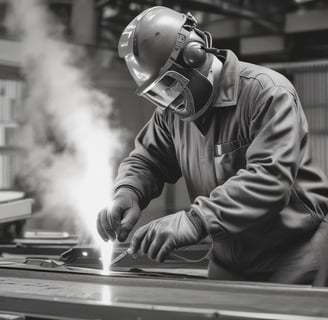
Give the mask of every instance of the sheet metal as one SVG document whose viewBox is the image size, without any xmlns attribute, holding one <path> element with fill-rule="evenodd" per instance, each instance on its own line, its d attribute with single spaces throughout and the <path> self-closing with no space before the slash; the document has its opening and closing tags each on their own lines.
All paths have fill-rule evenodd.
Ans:
<svg viewBox="0 0 328 320">
<path fill-rule="evenodd" d="M 96 265 L 95 260 L 99 260 L 99 253 L 95 248 L 75 247 L 70 251 L 70 264 L 55 257 L 27 256 L 23 254 L 9 255 L 0 259 L 0 312 L 14 312 L 47 319 L 110 319 L 207 319 L 211 318 L 230 319 L 269 319 L 304 320 L 328 318 L 328 307 L 326 303 L 328 296 L 328 289 L 313 289 L 307 286 L 291 286 L 254 283 L 211 281 L 206 279 L 206 267 L 199 265 L 182 265 L 173 260 L 168 264 L 144 264 L 143 256 L 136 259 L 128 256 L 129 261 L 125 261 L 106 275 Z M 115 256 L 127 249 L 122 247 L 115 252 Z M 198 248 L 198 254 L 203 255 L 204 248 Z M 184 255 L 191 253 L 186 251 Z M 86 251 L 87 255 L 81 254 Z"/>
<path fill-rule="evenodd" d="M 107 319 L 112 317 L 122 319 L 166 319 L 170 317 L 174 319 L 212 318 L 233 319 L 328 319 L 328 290 L 311 288 L 300 286 L 292 286 L 235 282 L 225 282 L 194 279 L 177 279 L 146 277 L 105 276 L 83 275 L 24 270 L 13 270 L 0 268 L 0 310 L 56 317 L 71 317 L 83 319 Z"/>
</svg>

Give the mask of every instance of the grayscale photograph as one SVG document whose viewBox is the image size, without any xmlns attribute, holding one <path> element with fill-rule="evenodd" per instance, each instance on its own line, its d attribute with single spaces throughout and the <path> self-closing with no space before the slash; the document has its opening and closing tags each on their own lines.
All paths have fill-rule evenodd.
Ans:
<svg viewBox="0 0 328 320">
<path fill-rule="evenodd" d="M 328 0 L 0 0 L 0 320 L 117 320 L 174 320 L 205 319 L 240 320 L 328 320 L 328 141 Z"/>
</svg>

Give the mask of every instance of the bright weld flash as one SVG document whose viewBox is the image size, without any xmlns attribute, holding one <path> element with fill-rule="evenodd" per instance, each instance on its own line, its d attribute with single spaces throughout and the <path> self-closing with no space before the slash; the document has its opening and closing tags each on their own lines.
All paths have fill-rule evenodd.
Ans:
<svg viewBox="0 0 328 320">
<path fill-rule="evenodd" d="M 111 241 L 107 241 L 109 242 L 102 242 L 100 246 L 101 252 L 101 257 L 103 269 L 102 272 L 103 275 L 109 275 L 110 273 L 110 269 L 109 269 L 111 264 L 113 251 L 113 242 Z"/>
<path fill-rule="evenodd" d="M 46 7 L 40 0 L 13 1 L 7 1 L 11 6 L 12 12 L 11 21 L 15 22 L 11 27 L 14 32 L 23 31 L 20 44 L 22 48 L 22 59 L 24 72 L 27 76 L 28 88 L 24 108 L 33 120 L 27 129 L 19 137 L 27 156 L 25 160 L 27 165 L 21 166 L 28 169 L 23 176 L 29 176 L 25 182 L 35 193 L 39 193 L 44 212 L 51 212 L 60 202 L 64 209 L 71 208 L 73 213 L 77 213 L 82 224 L 95 241 L 97 247 L 101 249 L 104 274 L 108 274 L 113 251 L 113 242 L 104 243 L 100 238 L 96 229 L 96 215 L 98 211 L 109 203 L 109 192 L 112 188 L 112 180 L 115 160 L 121 152 L 123 147 L 121 131 L 113 128 L 108 120 L 113 108 L 112 99 L 101 91 L 95 89 L 85 81 L 88 77 L 79 67 L 75 67 L 76 52 L 72 50 L 72 45 L 65 42 L 58 34 L 59 28 L 57 23 L 51 24 Z M 38 115 L 47 115 L 52 119 L 51 126 L 59 145 L 70 146 L 63 153 L 53 152 L 53 142 L 46 146 L 38 141 L 46 140 L 48 129 L 48 119 Z M 34 130 L 34 123 L 38 123 L 37 130 Z M 37 135 L 40 131 L 42 140 Z M 66 217 L 70 223 L 70 217 Z M 30 63 L 35 61 L 39 63 Z"/>
</svg>

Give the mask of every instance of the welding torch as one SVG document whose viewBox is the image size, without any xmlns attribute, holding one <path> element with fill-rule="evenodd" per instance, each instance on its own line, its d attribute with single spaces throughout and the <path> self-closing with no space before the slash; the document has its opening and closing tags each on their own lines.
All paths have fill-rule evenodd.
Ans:
<svg viewBox="0 0 328 320">
<path fill-rule="evenodd" d="M 171 253 L 170 252 L 169 257 L 177 259 L 181 261 L 187 262 L 190 263 L 198 263 L 202 261 L 207 258 L 208 258 L 210 252 L 213 246 L 213 243 L 211 247 L 206 254 L 199 259 L 189 259 L 175 253 Z M 132 249 L 130 248 L 128 248 L 112 260 L 110 267 L 114 266 L 116 264 L 121 261 L 129 255 L 132 255 Z"/>
<path fill-rule="evenodd" d="M 110 267 L 111 267 L 119 262 L 129 255 L 133 254 L 132 253 L 132 249 L 130 248 L 128 248 L 112 260 L 111 265 L 110 263 Z"/>
</svg>

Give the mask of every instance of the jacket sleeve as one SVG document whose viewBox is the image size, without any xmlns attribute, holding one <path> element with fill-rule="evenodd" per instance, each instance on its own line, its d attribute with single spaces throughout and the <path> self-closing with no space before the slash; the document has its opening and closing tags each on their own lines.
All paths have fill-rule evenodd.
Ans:
<svg viewBox="0 0 328 320">
<path fill-rule="evenodd" d="M 233 176 L 223 184 L 215 188 L 208 197 L 201 196 L 197 197 L 192 205 L 192 209 L 197 212 L 210 235 L 218 235 L 224 233 L 236 234 L 242 232 L 260 221 L 280 212 L 288 203 L 295 178 L 296 177 L 302 150 L 302 141 L 307 133 L 307 123 L 296 94 L 292 93 L 283 87 L 274 87 L 260 92 L 253 103 L 255 107 L 249 116 L 249 133 L 251 142 L 246 153 L 246 169 L 241 169 Z"/>
<path fill-rule="evenodd" d="M 130 153 L 128 157 L 123 160 L 119 168 L 114 187 L 114 191 L 121 187 L 128 187 L 134 190 L 138 195 L 140 200 L 139 204 L 142 209 L 146 207 L 152 199 L 158 197 L 161 193 L 165 182 L 172 183 L 176 182 L 181 176 L 181 172 L 176 157 L 176 155 L 170 131 L 167 125 L 165 117 L 165 113 L 155 110 L 154 114 L 147 124 L 139 132 L 135 140 L 135 149 Z"/>
</svg>

